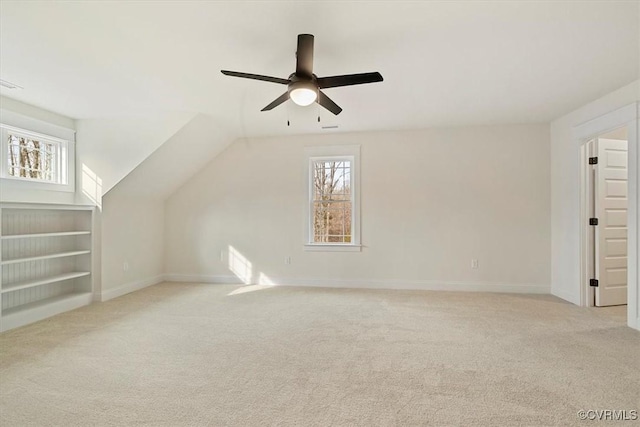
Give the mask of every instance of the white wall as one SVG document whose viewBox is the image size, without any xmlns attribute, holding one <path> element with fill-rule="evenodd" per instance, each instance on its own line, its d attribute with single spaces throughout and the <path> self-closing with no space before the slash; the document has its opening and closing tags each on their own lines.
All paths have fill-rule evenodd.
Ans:
<svg viewBox="0 0 640 427">
<path fill-rule="evenodd" d="M 46 110 L 27 104 L 21 102 L 5 96 L 0 96 L 0 108 L 30 117 L 34 119 L 49 123 L 52 125 L 68 129 L 75 129 L 76 125 L 75 120 L 71 118 Z"/>
<path fill-rule="evenodd" d="M 551 135 L 551 189 L 552 241 L 551 288 L 553 294 L 576 304 L 580 304 L 580 155 L 580 147 L 574 137 L 573 133 L 576 126 L 632 103 L 640 99 L 640 81 L 636 81 L 578 109 L 552 122 L 550 127 Z"/>
<path fill-rule="evenodd" d="M 138 196 L 133 196 L 115 188 L 104 197 L 101 217 L 102 227 L 102 245 L 101 288 L 102 300 L 109 299 L 161 281 L 164 268 L 163 262 L 164 202 L 160 199 L 148 199 Z M 125 272 L 124 266 L 125 262 L 129 265 Z"/>
<path fill-rule="evenodd" d="M 77 120 L 77 156 L 76 203 L 97 204 L 95 238 L 96 244 L 94 282 L 102 300 L 113 298 L 160 281 L 162 276 L 164 219 L 163 199 L 155 195 L 131 194 L 131 175 L 137 176 L 136 169 L 140 169 L 146 160 L 186 125 L 195 115 L 186 113 L 161 114 L 122 118 L 85 119 Z M 123 268 L 125 261 L 128 265 L 126 272 Z"/>
<path fill-rule="evenodd" d="M 438 289 L 468 289 L 534 292 L 549 292 L 550 273 L 549 129 L 547 125 L 453 128 L 409 132 L 387 132 L 297 136 L 236 141 L 166 201 L 165 255 L 168 277 L 175 280 L 239 281 L 228 268 L 229 246 L 233 247 L 251 263 L 251 282 L 260 282 L 261 274 L 278 284 Z M 305 189 L 306 185 L 304 147 L 325 144 L 361 144 L 362 232 L 363 252 L 307 252 L 303 251 Z M 479 259 L 479 269 L 471 269 L 471 258 Z M 289 266 L 283 262 L 287 255 L 293 260 Z"/>
</svg>

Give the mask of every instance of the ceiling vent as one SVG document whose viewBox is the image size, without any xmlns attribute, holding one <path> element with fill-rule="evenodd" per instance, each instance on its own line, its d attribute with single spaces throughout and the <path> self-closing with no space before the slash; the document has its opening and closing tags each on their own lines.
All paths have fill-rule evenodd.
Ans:
<svg viewBox="0 0 640 427">
<path fill-rule="evenodd" d="M 23 87 L 13 83 L 9 82 L 5 80 L 0 79 L 0 86 L 10 89 L 23 89 Z"/>
</svg>

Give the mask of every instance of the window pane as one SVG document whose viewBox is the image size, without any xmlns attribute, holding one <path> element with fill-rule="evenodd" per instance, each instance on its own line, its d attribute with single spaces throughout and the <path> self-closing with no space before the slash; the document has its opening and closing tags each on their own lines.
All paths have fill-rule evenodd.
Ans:
<svg viewBox="0 0 640 427">
<path fill-rule="evenodd" d="M 18 135 L 8 134 L 8 141 L 7 166 L 9 176 L 20 178 L 53 182 L 59 182 L 58 163 L 58 151 L 60 147 L 58 143 L 47 141 L 41 141 Z"/>
<path fill-rule="evenodd" d="M 312 224 L 312 243 L 352 243 L 352 204 L 351 181 L 351 160 L 317 160 L 312 163 Z"/>
<path fill-rule="evenodd" d="M 350 178 L 351 166 L 350 161 L 317 161 L 313 163 L 313 200 L 346 200 L 350 199 Z"/>
<path fill-rule="evenodd" d="M 323 202 L 314 202 L 313 207 L 313 228 L 314 242 L 319 243 L 337 242 L 342 243 L 351 243 L 351 231 L 352 205 L 351 201 L 325 201 Z"/>
</svg>

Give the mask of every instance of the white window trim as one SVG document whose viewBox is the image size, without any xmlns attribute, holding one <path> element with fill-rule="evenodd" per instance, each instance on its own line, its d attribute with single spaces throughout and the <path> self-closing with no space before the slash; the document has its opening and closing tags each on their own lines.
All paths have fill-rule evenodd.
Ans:
<svg viewBox="0 0 640 427">
<path fill-rule="evenodd" d="M 307 181 L 306 190 L 304 247 L 304 251 L 345 251 L 356 252 L 361 251 L 360 214 L 360 145 L 340 145 L 338 146 L 324 146 L 306 147 L 305 151 L 306 163 L 305 178 Z M 313 198 L 313 183 L 311 177 L 313 162 L 321 159 L 342 160 L 351 160 L 351 170 L 350 177 L 353 194 L 352 209 L 352 243 L 314 243 L 311 217 Z"/>
<path fill-rule="evenodd" d="M 22 191 L 39 190 L 37 191 L 75 192 L 75 131 L 47 123 L 5 110 L 1 110 L 0 134 L 2 139 L 0 143 L 0 180 L 4 188 L 12 188 Z M 55 183 L 38 180 L 31 180 L 12 177 L 8 175 L 7 154 L 8 133 L 13 131 L 19 134 L 60 143 L 64 161 L 61 161 L 61 183 Z"/>
</svg>

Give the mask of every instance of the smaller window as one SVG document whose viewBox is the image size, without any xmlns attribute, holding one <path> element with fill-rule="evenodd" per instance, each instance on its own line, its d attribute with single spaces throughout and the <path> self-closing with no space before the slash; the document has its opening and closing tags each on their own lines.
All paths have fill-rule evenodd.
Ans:
<svg viewBox="0 0 640 427">
<path fill-rule="evenodd" d="M 310 147 L 306 149 L 308 162 L 308 186 L 307 233 L 305 248 L 309 250 L 360 250 L 359 219 L 359 197 L 358 184 L 359 146 L 327 146 L 325 147 Z"/>
<path fill-rule="evenodd" d="M 34 133 L 2 125 L 2 154 L 1 177 L 9 180 L 29 182 L 35 185 L 43 185 L 43 189 L 49 187 L 53 189 L 69 185 L 68 142 L 58 138 Z"/>
<path fill-rule="evenodd" d="M 60 183 L 60 156 L 61 146 L 60 142 L 34 138 L 13 133 L 8 133 L 8 162 L 7 166 L 8 170 L 8 176 L 14 178 L 44 181 L 54 183 Z"/>
</svg>

